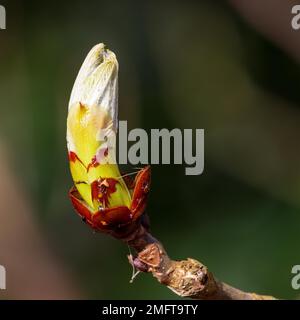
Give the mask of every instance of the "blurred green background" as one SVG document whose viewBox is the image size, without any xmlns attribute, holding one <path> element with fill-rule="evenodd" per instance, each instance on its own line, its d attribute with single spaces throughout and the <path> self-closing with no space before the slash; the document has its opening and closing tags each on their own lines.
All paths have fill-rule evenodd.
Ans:
<svg viewBox="0 0 300 320">
<path fill-rule="evenodd" d="M 300 126 L 299 64 L 300 52 L 295 40 L 300 36 L 291 30 L 289 20 L 275 18 L 290 13 L 290 7 L 282 10 L 278 1 L 273 1 L 272 14 L 261 19 L 261 12 L 269 13 L 261 0 L 257 10 L 243 10 L 236 5 L 236 1 L 184 1 L 180 2 L 102 1 L 13 1 L 0 1 L 7 9 L 7 30 L 0 30 L 0 137 L 5 177 L 1 178 L 0 234 L 0 263 L 7 267 L 8 289 L 0 297 L 17 298 L 67 298 L 118 299 L 175 298 L 174 294 L 146 274 L 141 275 L 130 285 L 131 268 L 127 262 L 128 249 L 125 245 L 102 234 L 95 234 L 80 221 L 71 206 L 67 194 L 72 183 L 68 166 L 65 136 L 68 98 L 82 60 L 93 45 L 102 41 L 117 54 L 120 66 L 119 83 L 119 104 L 120 120 L 129 120 L 129 127 L 156 128 L 205 128 L 205 170 L 201 176 L 185 176 L 184 165 L 153 166 L 153 182 L 148 208 L 153 234 L 161 240 L 173 259 L 191 257 L 201 260 L 219 279 L 244 290 L 268 294 L 284 298 L 295 298 L 299 293 L 291 288 L 291 267 L 300 263 L 299 244 L 300 208 L 300 153 L 299 148 Z M 252 20 L 245 17 L 244 12 L 253 13 Z M 26 218 L 26 225 L 19 218 L 20 212 Z"/>
</svg>

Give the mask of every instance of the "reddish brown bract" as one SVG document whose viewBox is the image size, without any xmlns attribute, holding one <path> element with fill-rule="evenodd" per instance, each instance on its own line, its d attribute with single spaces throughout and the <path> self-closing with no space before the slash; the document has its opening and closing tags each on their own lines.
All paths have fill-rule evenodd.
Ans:
<svg viewBox="0 0 300 320">
<path fill-rule="evenodd" d="M 112 178 L 98 179 L 92 183 L 92 200 L 99 200 L 104 206 L 100 208 L 97 212 L 91 212 L 87 204 L 83 200 L 75 187 L 72 188 L 69 193 L 70 198 L 75 209 L 81 218 L 90 226 L 95 230 L 107 232 L 116 231 L 116 229 L 124 227 L 134 223 L 144 212 L 146 207 L 147 199 L 150 190 L 151 178 L 151 169 L 149 165 L 139 171 L 133 183 L 133 187 L 128 185 L 128 188 L 132 190 L 132 199 L 130 208 L 123 206 L 113 207 L 111 208 L 105 206 L 109 206 L 109 196 L 112 192 L 116 192 L 116 185 L 118 181 Z"/>
<path fill-rule="evenodd" d="M 96 200 L 104 209 L 109 207 L 109 198 L 112 193 L 116 192 L 116 185 L 118 181 L 112 178 L 103 178 L 105 179 L 100 178 L 92 183 L 91 185 L 92 193 L 92 201 Z"/>
</svg>

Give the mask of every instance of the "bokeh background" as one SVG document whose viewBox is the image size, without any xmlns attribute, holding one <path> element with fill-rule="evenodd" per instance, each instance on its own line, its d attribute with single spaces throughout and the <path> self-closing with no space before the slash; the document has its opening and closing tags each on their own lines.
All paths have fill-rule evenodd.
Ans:
<svg viewBox="0 0 300 320">
<path fill-rule="evenodd" d="M 299 293 L 291 288 L 291 267 L 300 263 L 299 243 L 300 209 L 300 98 L 299 91 L 300 33 L 291 29 L 291 7 L 296 1 L 267 0 L 195 1 L 38 1 L 2 1 L 7 12 L 7 29 L 0 32 L 0 262 L 7 270 L 7 291 L 0 291 L 0 298 L 26 299 L 39 298 L 69 298 L 115 299 L 176 298 L 168 289 L 160 285 L 149 275 L 143 273 L 130 285 L 131 269 L 127 261 L 128 248 L 120 242 L 101 234 L 95 234 L 81 222 L 70 205 L 67 194 L 72 183 L 68 168 L 65 135 L 68 98 L 76 75 L 85 56 L 94 44 L 104 42 L 117 54 L 120 65 L 119 96 L 120 119 L 129 121 L 129 127 L 156 128 L 205 128 L 205 170 L 201 176 L 185 176 L 184 165 L 153 166 L 153 183 L 148 208 L 153 232 L 164 244 L 171 256 L 176 259 L 192 257 L 204 262 L 218 278 L 244 290 L 274 295 L 283 298 L 296 298 Z"/>
</svg>

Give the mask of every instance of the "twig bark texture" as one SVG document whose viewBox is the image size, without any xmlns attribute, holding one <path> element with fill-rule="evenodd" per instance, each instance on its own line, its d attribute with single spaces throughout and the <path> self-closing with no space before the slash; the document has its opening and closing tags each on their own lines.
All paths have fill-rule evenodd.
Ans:
<svg viewBox="0 0 300 320">
<path fill-rule="evenodd" d="M 161 243 L 157 240 L 147 231 L 143 225 L 142 225 L 128 238 L 124 239 L 136 252 L 136 257 L 128 256 L 130 263 L 138 270 L 144 272 L 150 272 L 161 284 L 165 285 L 178 295 L 182 297 L 186 297 L 194 299 L 211 300 L 272 300 L 276 298 L 269 296 L 261 295 L 254 293 L 244 292 L 216 279 L 206 266 L 194 259 L 188 258 L 189 259 L 179 261 L 171 260 Z"/>
</svg>

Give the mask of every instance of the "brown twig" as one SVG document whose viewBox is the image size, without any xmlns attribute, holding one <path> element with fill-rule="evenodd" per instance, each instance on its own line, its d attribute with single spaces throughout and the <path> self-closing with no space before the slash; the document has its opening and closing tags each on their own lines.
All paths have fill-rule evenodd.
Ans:
<svg viewBox="0 0 300 320">
<path fill-rule="evenodd" d="M 271 296 L 267 296 L 244 292 L 214 278 L 213 274 L 208 270 L 206 266 L 196 260 L 188 258 L 187 260 L 175 261 L 170 259 L 162 244 L 149 233 L 142 224 L 136 231 L 128 237 L 123 239 L 131 247 L 135 249 L 136 253 L 136 257 L 128 256 L 130 263 L 138 270 L 144 272 L 151 272 L 154 277 L 162 284 L 168 287 L 179 296 L 195 299 L 212 300 L 274 300 L 275 298 Z"/>
</svg>

